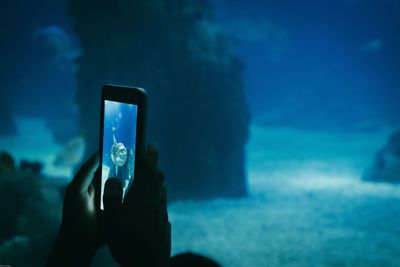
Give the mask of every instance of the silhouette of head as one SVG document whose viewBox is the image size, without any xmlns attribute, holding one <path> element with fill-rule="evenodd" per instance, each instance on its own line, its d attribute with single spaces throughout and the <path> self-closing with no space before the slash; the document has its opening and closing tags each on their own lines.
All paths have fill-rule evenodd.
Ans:
<svg viewBox="0 0 400 267">
<path fill-rule="evenodd" d="M 171 258 L 170 265 L 172 267 L 189 267 L 187 266 L 194 267 L 221 267 L 221 265 L 210 259 L 197 254 L 189 253 L 184 253 L 175 256 Z"/>
</svg>

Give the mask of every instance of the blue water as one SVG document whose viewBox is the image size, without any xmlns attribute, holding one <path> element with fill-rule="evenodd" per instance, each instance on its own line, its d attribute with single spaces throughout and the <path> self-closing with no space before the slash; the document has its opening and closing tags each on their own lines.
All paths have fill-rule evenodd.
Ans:
<svg viewBox="0 0 400 267">
<path fill-rule="evenodd" d="M 394 0 L 368 1 L 353 0 L 257 1 L 209 0 L 216 25 L 210 24 L 204 31 L 218 31 L 227 38 L 231 50 L 243 64 L 243 80 L 244 94 L 251 112 L 250 136 L 246 146 L 246 166 L 249 197 L 238 199 L 217 199 L 205 201 L 177 201 L 168 206 L 172 229 L 172 255 L 190 250 L 211 257 L 226 266 L 400 266 L 400 185 L 367 182 L 360 179 L 363 173 L 372 163 L 376 154 L 385 144 L 389 135 L 399 127 L 400 41 L 398 32 L 400 24 L 400 3 Z M 80 49 L 73 26 L 65 11 L 65 3 L 45 0 L 32 1 L 25 0 L 16 2 L 8 1 L 7 8 L 0 11 L 4 39 L 0 51 L 2 62 L 0 82 L 0 151 L 8 151 L 18 161 L 25 159 L 44 162 L 43 174 L 47 176 L 72 178 L 78 165 L 57 167 L 53 164 L 55 157 L 72 138 L 84 135 L 79 129 L 76 89 L 76 60 L 69 56 Z M 112 127 L 116 127 L 115 138 L 133 149 L 135 141 L 132 135 L 134 115 L 128 112 L 126 117 L 120 118 L 116 109 L 112 112 L 113 120 L 106 120 L 105 153 L 109 153 L 112 143 Z M 112 265 L 111 256 L 104 250 L 96 256 L 96 266 Z M 34 33 L 39 29 L 56 29 L 62 36 L 50 34 L 35 39 Z M 61 50 L 63 57 L 62 65 L 57 58 Z"/>
<path fill-rule="evenodd" d="M 111 155 L 111 148 L 114 143 L 113 137 L 114 135 L 117 143 L 123 143 L 125 147 L 131 149 L 135 152 L 136 138 L 137 107 L 137 105 L 111 101 L 106 100 L 104 106 L 105 104 L 104 122 L 103 145 L 103 163 L 110 167 L 112 166 Z"/>
<path fill-rule="evenodd" d="M 11 136 L 4 136 L 0 137 L 0 151 L 6 151 L 14 157 L 18 166 L 22 159 L 33 161 L 41 161 L 44 165 L 43 173 L 47 176 L 52 177 L 68 177 L 70 180 L 73 173 L 73 166 L 61 167 L 55 167 L 53 164 L 57 154 L 62 150 L 63 145 L 56 142 L 50 130 L 46 124 L 44 119 L 39 118 L 35 119 L 23 118 L 17 119 L 17 131 L 15 135 Z"/>
</svg>

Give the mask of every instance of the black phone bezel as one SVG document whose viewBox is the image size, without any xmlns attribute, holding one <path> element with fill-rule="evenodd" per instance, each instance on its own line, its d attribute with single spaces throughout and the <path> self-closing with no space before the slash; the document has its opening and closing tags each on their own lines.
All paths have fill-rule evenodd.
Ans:
<svg viewBox="0 0 400 267">
<path fill-rule="evenodd" d="M 101 99 L 100 124 L 99 149 L 99 158 L 100 176 L 96 191 L 98 192 L 96 200 L 97 211 L 104 212 L 101 208 L 101 195 L 102 173 L 103 138 L 104 132 L 104 102 L 107 100 L 137 105 L 138 107 L 136 131 L 135 158 L 134 169 L 136 170 L 144 160 L 145 156 L 145 136 L 146 120 L 147 98 L 146 91 L 142 88 L 107 84 L 103 86 L 102 90 Z"/>
</svg>

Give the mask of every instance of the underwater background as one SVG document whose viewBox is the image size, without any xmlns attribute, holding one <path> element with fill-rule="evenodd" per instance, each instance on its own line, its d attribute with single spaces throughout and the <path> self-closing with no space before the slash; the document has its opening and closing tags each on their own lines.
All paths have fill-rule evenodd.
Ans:
<svg viewBox="0 0 400 267">
<path fill-rule="evenodd" d="M 136 133 L 137 111 L 137 105 L 105 100 L 104 107 L 105 105 L 104 122 L 103 145 L 103 164 L 110 168 L 113 164 L 111 158 L 111 148 L 114 143 L 114 136 L 117 143 L 122 143 L 127 149 L 135 151 Z"/>
<path fill-rule="evenodd" d="M 106 1 L 6 0 L 0 14 L 0 148 L 0 204 L 3 213 L 0 225 L 0 263 L 18 266 L 43 265 L 59 227 L 64 190 L 78 167 L 97 147 L 99 95 L 102 83 L 110 82 L 147 88 L 149 93 L 149 129 L 147 140 L 159 143 L 161 167 L 166 170 L 166 181 L 169 194 L 169 215 L 172 226 L 172 255 L 189 251 L 210 257 L 224 266 L 400 266 L 400 30 L 400 2 L 395 0 L 343 0 L 269 1 L 187 0 L 122 1 L 109 10 Z M 116 266 L 106 247 L 97 253 L 93 266 Z M 107 11 L 104 24 L 96 24 L 102 17 L 104 6 Z M 144 18 L 149 20 L 142 24 L 134 24 Z M 140 15 L 135 21 L 129 12 Z"/>
</svg>

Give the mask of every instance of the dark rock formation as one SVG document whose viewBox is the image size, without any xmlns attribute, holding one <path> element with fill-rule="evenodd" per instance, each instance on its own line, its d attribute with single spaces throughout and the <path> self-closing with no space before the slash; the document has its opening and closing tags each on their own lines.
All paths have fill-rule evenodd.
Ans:
<svg viewBox="0 0 400 267">
<path fill-rule="evenodd" d="M 14 158 L 8 153 L 4 151 L 0 151 L 0 174 L 7 173 L 11 173 L 15 171 L 15 165 Z"/>
<path fill-rule="evenodd" d="M 12 173 L 0 173 L 0 206 L 2 219 L 0 222 L 0 258 L 6 260 L 16 266 L 44 266 L 49 251 L 54 241 L 55 237 L 60 225 L 61 217 L 62 200 L 59 191 L 61 187 L 65 187 L 66 181 L 56 185 L 53 179 L 47 179 L 40 175 L 30 172 L 23 172 L 17 169 Z"/>
<path fill-rule="evenodd" d="M 375 160 L 371 167 L 366 171 L 363 177 L 366 180 L 380 181 L 391 182 L 400 182 L 400 131 L 394 134 L 390 137 L 388 142 L 386 146 L 377 153 Z"/>
<path fill-rule="evenodd" d="M 158 144 L 160 153 L 160 166 L 165 172 L 170 198 L 202 198 L 222 196 L 235 197 L 246 195 L 246 181 L 244 167 L 244 146 L 248 135 L 249 113 L 245 102 L 241 76 L 242 66 L 230 51 L 228 41 L 213 20 L 211 9 L 204 0 L 181 1 L 177 0 L 134 1 L 128 0 L 113 1 L 97 0 L 68 0 L 68 13 L 75 21 L 75 29 L 81 41 L 82 56 L 79 60 L 78 87 L 76 98 L 80 115 L 80 125 L 86 137 L 88 155 L 98 148 L 99 110 L 100 92 L 103 84 L 110 83 L 144 87 L 147 91 L 149 96 L 147 131 L 147 141 L 154 141 Z"/>
<path fill-rule="evenodd" d="M 40 174 L 43 167 L 43 164 L 40 162 L 35 161 L 21 160 L 20 165 L 20 170 L 25 172 L 29 172 L 37 174 Z"/>
<path fill-rule="evenodd" d="M 0 151 L 0 174 L 9 174 L 14 173 L 17 171 L 14 158 L 8 153 L 4 151 Z M 41 171 L 43 167 L 43 163 L 36 161 L 30 161 L 22 159 L 19 166 L 19 170 L 23 172 L 28 172 L 34 174 L 41 174 Z"/>
</svg>

